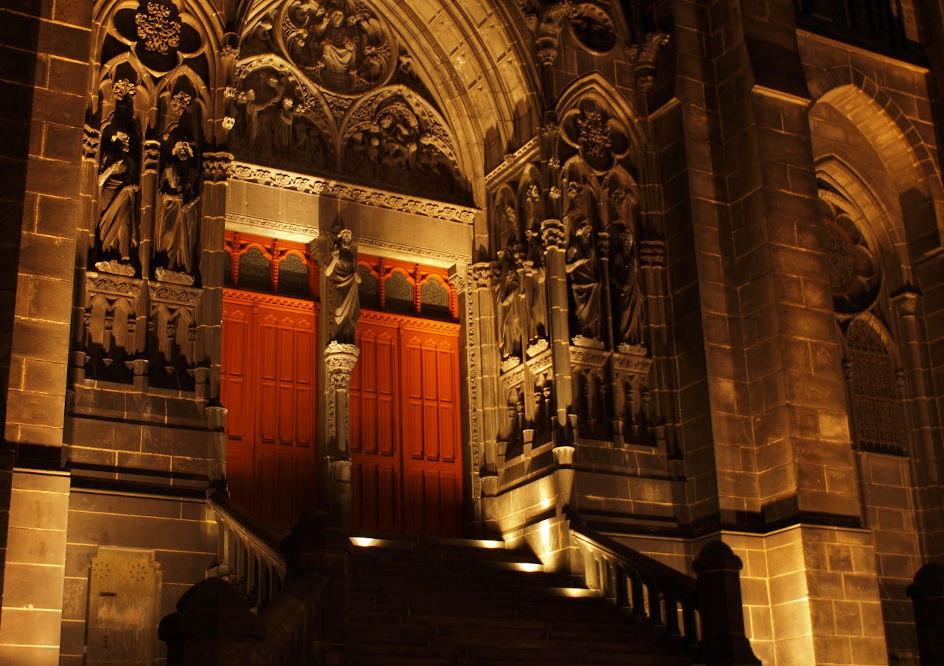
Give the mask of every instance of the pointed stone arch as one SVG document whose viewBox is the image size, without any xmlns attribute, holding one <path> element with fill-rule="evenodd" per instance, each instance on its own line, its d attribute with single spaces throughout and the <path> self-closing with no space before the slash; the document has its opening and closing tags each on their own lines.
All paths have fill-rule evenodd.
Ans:
<svg viewBox="0 0 944 666">
<path fill-rule="evenodd" d="M 839 67 L 830 69 L 812 78 L 809 89 L 814 93 L 814 103 L 808 112 L 812 116 L 821 105 L 828 105 L 837 111 L 851 123 L 872 147 L 885 167 L 887 174 L 896 190 L 903 218 L 910 222 L 907 226 L 909 249 L 914 259 L 941 245 L 944 232 L 944 190 L 940 173 L 927 147 L 914 126 L 894 101 L 872 80 L 854 68 Z"/>
</svg>

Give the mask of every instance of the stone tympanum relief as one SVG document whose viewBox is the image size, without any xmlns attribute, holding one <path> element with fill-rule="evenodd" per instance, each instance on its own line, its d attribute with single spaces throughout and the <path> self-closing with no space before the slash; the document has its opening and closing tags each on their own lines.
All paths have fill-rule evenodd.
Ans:
<svg viewBox="0 0 944 666">
<path fill-rule="evenodd" d="M 412 57 L 400 44 L 384 20 L 365 4 L 354 0 L 307 0 L 284 3 L 253 21 L 242 33 L 233 86 L 227 90 L 232 146 L 241 160 L 302 172 L 330 174 L 406 192 L 458 202 L 469 201 L 469 186 L 459 170 L 454 140 L 431 95 L 414 72 Z"/>
<path fill-rule="evenodd" d="M 83 156 L 83 189 L 91 195 L 83 217 L 89 243 L 83 248 L 85 273 L 82 301 L 84 325 L 77 334 L 74 376 L 188 387 L 193 385 L 196 361 L 196 323 L 200 297 L 199 244 L 204 183 L 224 177 L 229 156 L 214 152 L 216 166 L 208 169 L 207 150 L 212 103 L 209 91 L 214 73 L 207 51 L 207 39 L 197 20 L 169 0 L 143 0 L 122 5 L 106 17 L 97 47 L 99 65 L 95 92 L 88 110 Z"/>
</svg>

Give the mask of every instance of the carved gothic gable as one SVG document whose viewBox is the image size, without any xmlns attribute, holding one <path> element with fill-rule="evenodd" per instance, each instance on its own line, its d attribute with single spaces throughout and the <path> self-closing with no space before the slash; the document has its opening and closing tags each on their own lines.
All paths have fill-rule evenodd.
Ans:
<svg viewBox="0 0 944 666">
<path fill-rule="evenodd" d="M 470 201 L 470 189 L 458 166 L 455 141 L 432 96 L 414 73 L 412 58 L 383 18 L 363 3 L 352 0 L 297 0 L 282 4 L 255 17 L 242 32 L 233 86 L 227 90 L 232 145 L 239 159 L 302 172 L 326 174 L 439 199 L 461 202 Z"/>
</svg>

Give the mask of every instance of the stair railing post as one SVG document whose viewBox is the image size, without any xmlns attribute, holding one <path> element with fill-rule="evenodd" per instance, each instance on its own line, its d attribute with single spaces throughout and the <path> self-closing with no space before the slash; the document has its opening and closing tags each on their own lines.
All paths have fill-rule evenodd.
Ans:
<svg viewBox="0 0 944 666">
<path fill-rule="evenodd" d="M 307 571 L 316 571 L 325 577 L 325 585 L 322 592 L 318 618 L 311 641 L 320 653 L 314 662 L 326 666 L 341 666 L 346 663 L 345 648 L 349 608 L 351 542 L 348 536 L 324 512 L 306 511 L 293 525 L 291 534 L 282 540 L 282 548 L 287 564 L 289 577 Z"/>
<path fill-rule="evenodd" d="M 237 589 L 221 578 L 210 578 L 199 582 L 188 589 L 177 603 L 177 611 L 164 617 L 160 623 L 158 633 L 161 640 L 167 643 L 167 666 L 255 666 L 255 648 L 264 636 L 264 628 L 258 616 L 251 612 L 247 601 Z"/>
<path fill-rule="evenodd" d="M 934 562 L 923 566 L 915 575 L 912 584 L 908 586 L 907 593 L 912 598 L 921 665 L 926 666 L 944 663 L 944 631 L 941 631 L 941 619 L 944 615 L 944 565 Z"/>
<path fill-rule="evenodd" d="M 745 634 L 739 573 L 743 565 L 741 561 L 726 544 L 719 540 L 710 542 L 702 548 L 693 565 L 698 581 L 699 607 L 702 621 L 702 658 L 705 664 L 732 666 L 758 666 L 762 663 L 756 658 Z"/>
</svg>

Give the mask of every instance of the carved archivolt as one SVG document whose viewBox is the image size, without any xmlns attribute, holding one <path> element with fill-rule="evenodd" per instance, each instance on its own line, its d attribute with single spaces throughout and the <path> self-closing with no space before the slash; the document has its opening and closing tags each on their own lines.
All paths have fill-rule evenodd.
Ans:
<svg viewBox="0 0 944 666">
<path fill-rule="evenodd" d="M 398 42 L 384 20 L 364 4 L 353 0 L 307 0 L 285 3 L 256 19 L 242 32 L 234 86 L 228 90 L 233 145 L 242 159 L 308 172 L 337 174 L 398 189 L 461 202 L 469 199 L 469 189 L 458 167 L 455 141 L 428 92 L 413 72 L 411 56 Z"/>
</svg>

